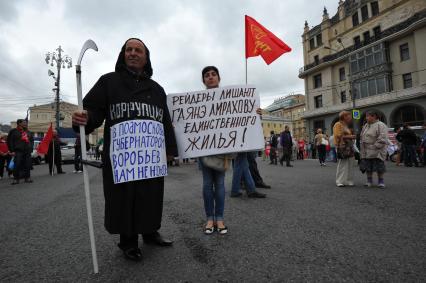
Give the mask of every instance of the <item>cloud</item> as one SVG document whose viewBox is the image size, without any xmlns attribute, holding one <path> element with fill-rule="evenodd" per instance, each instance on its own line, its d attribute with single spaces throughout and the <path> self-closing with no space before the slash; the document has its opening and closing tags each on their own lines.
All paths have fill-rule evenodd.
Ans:
<svg viewBox="0 0 426 283">
<path fill-rule="evenodd" d="M 220 71 L 223 85 L 240 84 L 245 82 L 244 36 L 244 15 L 248 13 L 292 47 L 293 51 L 283 55 L 268 67 L 259 56 L 248 60 L 248 82 L 256 85 L 261 95 L 262 106 L 267 106 L 275 98 L 292 92 L 303 93 L 304 83 L 298 77 L 298 70 L 303 64 L 301 36 L 306 18 L 311 25 L 320 23 L 324 3 L 332 15 L 337 8 L 337 0 L 317 1 L 302 0 L 298 1 L 242 1 L 188 1 L 140 1 L 136 0 L 112 1 L 63 0 L 59 1 L 48 0 L 44 1 L 22 0 L 20 1 L 0 1 L 0 88 L 0 102 L 2 106 L 0 113 L 0 122 L 7 123 L 25 115 L 26 109 L 35 103 L 39 104 L 53 101 L 53 80 L 46 75 L 49 68 L 56 73 L 56 68 L 46 64 L 44 60 L 46 52 L 55 50 L 59 45 L 76 61 L 81 47 L 86 39 L 91 38 L 98 44 L 99 52 L 86 53 L 83 63 L 83 91 L 87 92 L 102 74 L 112 71 L 120 49 L 125 40 L 130 37 L 140 37 L 151 50 L 155 78 L 169 93 L 195 90 L 203 88 L 201 81 L 201 69 L 207 65 L 216 65 Z M 61 69 L 61 95 L 64 100 L 76 103 L 75 69 Z"/>
</svg>

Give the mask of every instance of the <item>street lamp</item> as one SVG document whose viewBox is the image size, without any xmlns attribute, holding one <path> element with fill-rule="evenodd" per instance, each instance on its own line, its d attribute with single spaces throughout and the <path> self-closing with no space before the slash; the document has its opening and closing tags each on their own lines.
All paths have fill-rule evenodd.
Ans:
<svg viewBox="0 0 426 283">
<path fill-rule="evenodd" d="M 50 64 L 52 67 L 56 62 L 57 72 L 57 76 L 55 76 L 55 73 L 49 69 L 48 72 L 48 76 L 52 76 L 55 81 L 56 99 L 55 97 L 56 107 L 56 112 L 55 116 L 56 120 L 56 129 L 58 132 L 60 125 L 60 97 L 59 99 L 60 91 L 60 74 L 61 68 L 68 68 L 68 69 L 72 67 L 72 58 L 67 55 L 62 55 L 63 50 L 60 45 L 56 50 L 58 52 L 50 52 L 46 53 L 45 60 L 46 64 Z"/>
</svg>

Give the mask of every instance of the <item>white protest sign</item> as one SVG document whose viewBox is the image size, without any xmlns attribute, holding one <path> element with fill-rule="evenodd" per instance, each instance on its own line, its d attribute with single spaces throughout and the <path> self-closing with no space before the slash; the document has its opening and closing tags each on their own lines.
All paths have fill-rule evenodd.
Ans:
<svg viewBox="0 0 426 283">
<path fill-rule="evenodd" d="M 211 89 L 185 93 L 171 94 L 167 96 L 169 110 L 174 128 L 178 146 L 179 156 L 183 158 L 189 158 L 245 151 L 251 151 L 263 149 L 264 145 L 264 140 L 260 117 L 256 112 L 260 105 L 259 97 L 254 86 L 248 85 L 229 86 L 228 87 Z"/>
<path fill-rule="evenodd" d="M 114 184 L 165 176 L 167 175 L 167 162 L 165 146 L 164 128 L 162 123 L 152 120 L 129 120 L 111 126 L 110 130 L 111 134 L 110 153 L 110 158 L 112 167 Z"/>
</svg>

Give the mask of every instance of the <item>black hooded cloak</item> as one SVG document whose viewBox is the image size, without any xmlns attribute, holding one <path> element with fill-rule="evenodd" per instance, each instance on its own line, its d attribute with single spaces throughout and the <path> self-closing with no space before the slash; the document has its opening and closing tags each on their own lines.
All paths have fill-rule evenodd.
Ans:
<svg viewBox="0 0 426 283">
<path fill-rule="evenodd" d="M 126 67 L 124 56 L 127 40 L 118 57 L 114 72 L 103 75 L 92 88 L 83 100 L 83 108 L 88 111 L 88 123 L 86 127 L 86 133 L 90 133 L 105 121 L 104 132 L 104 143 L 103 158 L 104 162 L 103 173 L 103 181 L 105 201 L 105 229 L 112 234 L 123 234 L 128 235 L 153 233 L 160 229 L 162 216 L 164 188 L 164 177 L 160 177 L 149 179 L 114 184 L 110 156 L 111 126 L 124 121 L 137 119 L 152 120 L 162 123 L 164 128 L 165 144 L 167 156 L 177 156 L 177 147 L 174 132 L 167 106 L 166 94 L 161 86 L 150 78 L 153 73 L 151 65 L 149 50 L 145 45 L 147 62 L 142 73 L 136 73 Z M 144 105 L 146 111 L 141 111 L 131 106 L 140 105 Z"/>
</svg>

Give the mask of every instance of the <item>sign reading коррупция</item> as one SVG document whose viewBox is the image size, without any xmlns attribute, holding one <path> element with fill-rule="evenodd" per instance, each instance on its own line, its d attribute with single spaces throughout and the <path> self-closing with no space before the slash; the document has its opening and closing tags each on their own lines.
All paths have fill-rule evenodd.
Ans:
<svg viewBox="0 0 426 283">
<path fill-rule="evenodd" d="M 260 117 L 256 112 L 260 105 L 259 97 L 254 86 L 248 85 L 241 85 L 197 91 L 193 92 L 173 94 L 168 94 L 168 106 L 172 120 L 178 145 L 179 156 L 183 158 L 190 158 L 235 152 L 261 150 L 264 146 L 264 140 Z"/>
</svg>

